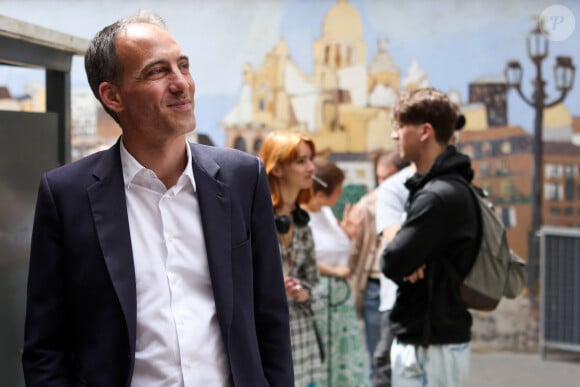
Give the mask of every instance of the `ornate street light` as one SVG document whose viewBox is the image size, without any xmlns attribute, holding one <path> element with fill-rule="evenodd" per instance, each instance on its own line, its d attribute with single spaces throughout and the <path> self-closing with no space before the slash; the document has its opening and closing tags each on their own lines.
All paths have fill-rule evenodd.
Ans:
<svg viewBox="0 0 580 387">
<path fill-rule="evenodd" d="M 509 61 L 506 67 L 505 74 L 508 87 L 514 88 L 525 102 L 535 109 L 533 152 L 534 159 L 532 189 L 532 218 L 531 231 L 529 235 L 528 264 L 529 271 L 528 276 L 528 287 L 533 305 L 535 305 L 535 286 L 539 273 L 539 241 L 538 232 L 542 224 L 542 196 L 543 174 L 542 166 L 543 154 L 543 139 L 542 135 L 543 125 L 543 113 L 545 108 L 551 107 L 563 101 L 573 85 L 575 72 L 575 67 L 572 62 L 572 57 L 557 56 L 554 68 L 555 88 L 561 93 L 553 102 L 546 102 L 547 96 L 545 92 L 546 83 L 542 76 L 542 62 L 548 55 L 548 40 L 542 31 L 541 25 L 543 21 L 539 18 L 536 28 L 531 31 L 526 38 L 528 55 L 536 67 L 536 76 L 532 83 L 534 92 L 531 99 L 524 95 L 521 88 L 522 68 L 518 61 Z"/>
</svg>

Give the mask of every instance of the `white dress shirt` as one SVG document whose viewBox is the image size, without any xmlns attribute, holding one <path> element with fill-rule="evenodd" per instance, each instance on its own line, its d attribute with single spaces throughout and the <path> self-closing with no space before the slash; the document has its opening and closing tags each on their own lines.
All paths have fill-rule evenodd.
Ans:
<svg viewBox="0 0 580 387">
<path fill-rule="evenodd" d="M 208 263 L 192 165 L 191 151 L 187 143 L 187 166 L 174 186 L 167 189 L 152 171 L 142 166 L 126 149 L 121 142 L 121 155 L 136 281 L 137 306 L 136 349 L 132 386 L 230 386 L 228 361 L 219 327 L 209 273 Z"/>
</svg>

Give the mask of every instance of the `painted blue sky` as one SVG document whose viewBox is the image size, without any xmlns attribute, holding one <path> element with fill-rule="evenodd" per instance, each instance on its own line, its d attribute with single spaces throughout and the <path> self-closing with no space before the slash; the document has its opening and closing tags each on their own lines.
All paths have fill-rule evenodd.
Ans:
<svg viewBox="0 0 580 387">
<path fill-rule="evenodd" d="M 223 145 L 223 133 L 219 128 L 219 121 L 231 108 L 241 88 L 243 64 L 248 63 L 258 67 L 264 55 L 282 37 L 286 40 L 293 59 L 306 74 L 312 73 L 312 43 L 321 36 L 323 17 L 337 0 L 167 0 L 163 1 L 29 0 L 8 1 L 0 0 L 0 14 L 88 39 L 104 26 L 117 19 L 143 9 L 154 10 L 166 19 L 168 28 L 192 60 L 191 68 L 196 84 L 196 110 L 199 132 L 208 134 L 216 144 Z M 391 55 L 404 76 L 412 60 L 416 58 L 430 79 L 431 85 L 445 91 L 458 90 L 465 101 L 468 96 L 468 83 L 479 77 L 501 75 L 508 60 L 518 59 L 524 68 L 523 84 L 526 95 L 531 96 L 531 80 L 536 75 L 526 53 L 525 36 L 533 27 L 533 17 L 555 3 L 547 0 L 439 0 L 409 0 L 404 3 L 393 0 L 350 0 L 360 13 L 363 22 L 369 62 L 376 53 L 378 38 L 388 38 Z M 571 55 L 580 73 L 580 0 L 562 0 L 558 4 L 566 6 L 576 18 L 576 28 L 570 37 L 562 41 L 550 43 L 550 55 L 543 64 L 548 94 L 554 96 L 552 70 L 557 55 Z M 8 85 L 15 95 L 23 91 L 23 84 L 34 78 L 42 80 L 41 73 L 28 70 L 14 70 L 0 65 L 0 85 Z M 509 121 L 530 130 L 533 120 L 533 111 L 512 91 L 509 98 Z M 580 116 L 580 75 L 577 75 L 574 89 L 564 102 L 574 116 Z M 74 58 L 72 77 L 73 88 L 87 86 L 81 58 Z"/>
</svg>

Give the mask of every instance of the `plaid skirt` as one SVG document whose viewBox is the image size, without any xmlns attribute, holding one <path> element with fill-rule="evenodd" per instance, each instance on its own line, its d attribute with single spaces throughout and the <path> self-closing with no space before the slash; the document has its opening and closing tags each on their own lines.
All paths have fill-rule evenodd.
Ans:
<svg viewBox="0 0 580 387">
<path fill-rule="evenodd" d="M 290 304 L 290 329 L 292 353 L 295 382 L 295 387 L 307 387 L 312 383 L 318 383 L 321 377 L 321 358 L 314 328 L 314 318 L 306 313 L 300 306 Z"/>
</svg>

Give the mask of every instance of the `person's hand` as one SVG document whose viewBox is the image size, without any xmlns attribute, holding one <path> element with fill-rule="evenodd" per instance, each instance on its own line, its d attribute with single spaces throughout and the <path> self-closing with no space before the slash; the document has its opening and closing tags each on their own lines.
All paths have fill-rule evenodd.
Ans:
<svg viewBox="0 0 580 387">
<path fill-rule="evenodd" d="M 350 239 L 355 235 L 357 229 L 361 224 L 365 214 L 358 206 L 354 206 L 350 203 L 346 203 L 343 212 L 342 222 L 341 220 L 340 224 L 341 228 L 342 228 Z"/>
<path fill-rule="evenodd" d="M 349 278 L 351 273 L 350 274 L 350 269 L 347 265 L 341 264 L 339 264 L 335 266 L 334 265 L 333 272 L 334 277 L 341 278 Z"/>
<path fill-rule="evenodd" d="M 415 272 L 410 275 L 403 278 L 403 282 L 409 282 L 413 284 L 422 279 L 425 277 L 424 272 L 426 268 L 426 264 L 424 264 L 418 268 Z"/>
<path fill-rule="evenodd" d="M 310 295 L 307 289 L 303 287 L 300 280 L 294 277 L 285 277 L 285 287 L 286 293 L 300 303 L 304 303 L 308 300 Z"/>
</svg>

